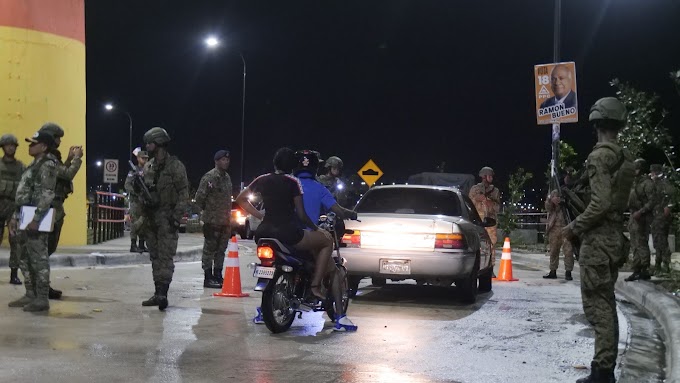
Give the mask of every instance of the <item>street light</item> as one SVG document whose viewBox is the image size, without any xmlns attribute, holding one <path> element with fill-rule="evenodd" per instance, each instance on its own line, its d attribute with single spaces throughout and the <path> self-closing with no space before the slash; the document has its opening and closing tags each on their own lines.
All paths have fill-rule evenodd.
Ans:
<svg viewBox="0 0 680 383">
<path fill-rule="evenodd" d="M 103 161 L 100 160 L 96 161 L 95 165 L 98 167 L 101 167 L 102 166 L 102 162 Z"/>
<path fill-rule="evenodd" d="M 132 133 L 133 125 L 131 115 L 126 111 L 122 110 L 123 113 L 128 117 L 129 121 L 129 152 L 128 150 L 129 155 L 129 159 L 131 162 L 132 158 Z M 114 110 L 115 108 L 113 104 L 112 103 L 108 103 L 104 105 L 105 110 L 109 112 Z"/>
<path fill-rule="evenodd" d="M 245 114 L 246 80 L 246 62 L 243 53 L 239 51 L 239 55 L 242 61 L 243 65 L 242 95 L 242 105 L 241 128 L 241 148 L 240 171 L 241 175 L 240 190 L 244 190 L 244 183 L 245 179 L 244 170 L 244 149 L 245 127 Z M 208 49 L 214 49 L 220 45 L 220 40 L 216 37 L 211 35 L 205 38 L 204 42 Z"/>
</svg>

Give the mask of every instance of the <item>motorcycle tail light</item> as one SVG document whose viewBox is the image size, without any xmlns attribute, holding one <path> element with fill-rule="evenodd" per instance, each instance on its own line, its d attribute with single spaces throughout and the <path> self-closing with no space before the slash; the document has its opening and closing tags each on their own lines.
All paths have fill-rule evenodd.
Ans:
<svg viewBox="0 0 680 383">
<path fill-rule="evenodd" d="M 271 247 L 267 246 L 262 246 L 257 248 L 257 256 L 260 260 L 260 261 L 263 266 L 270 266 L 273 264 L 274 260 L 274 251 Z"/>
<path fill-rule="evenodd" d="M 461 233 L 454 233 L 450 234 L 436 234 L 435 241 L 435 249 L 465 249 L 466 247 L 465 239 Z"/>
<path fill-rule="evenodd" d="M 354 230 L 352 234 L 344 234 L 342 238 L 342 243 L 346 244 L 348 248 L 349 247 L 352 247 L 357 248 L 361 247 L 361 236 L 360 231 L 356 230 Z"/>
</svg>

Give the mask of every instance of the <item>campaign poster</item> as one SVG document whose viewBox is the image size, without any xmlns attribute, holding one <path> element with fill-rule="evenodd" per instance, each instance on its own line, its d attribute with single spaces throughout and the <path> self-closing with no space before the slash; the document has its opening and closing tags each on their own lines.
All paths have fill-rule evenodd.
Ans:
<svg viewBox="0 0 680 383">
<path fill-rule="evenodd" d="M 578 122 L 577 86 L 576 77 L 575 62 L 562 62 L 547 64 L 535 65 L 535 86 L 537 123 L 541 125 L 545 124 L 566 123 Z"/>
</svg>

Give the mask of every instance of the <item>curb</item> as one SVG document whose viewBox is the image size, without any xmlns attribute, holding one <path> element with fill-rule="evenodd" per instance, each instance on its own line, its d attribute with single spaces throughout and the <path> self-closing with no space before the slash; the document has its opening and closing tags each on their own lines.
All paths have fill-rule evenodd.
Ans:
<svg viewBox="0 0 680 383">
<path fill-rule="evenodd" d="M 615 286 L 616 291 L 638 306 L 646 310 L 660 323 L 664 330 L 666 336 L 665 343 L 667 349 L 666 356 L 666 361 L 667 369 L 665 383 L 680 383 L 680 301 L 671 297 L 664 293 L 659 291 L 652 283 L 643 281 L 629 282 L 618 280 Z"/>
</svg>

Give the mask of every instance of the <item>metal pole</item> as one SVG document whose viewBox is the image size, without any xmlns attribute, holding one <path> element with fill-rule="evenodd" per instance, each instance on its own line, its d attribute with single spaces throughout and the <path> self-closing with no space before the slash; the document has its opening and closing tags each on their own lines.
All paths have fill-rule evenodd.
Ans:
<svg viewBox="0 0 680 383">
<path fill-rule="evenodd" d="M 553 62 L 557 64 L 560 60 L 560 41 L 561 19 L 561 0 L 554 0 L 554 30 L 553 53 Z M 552 148 L 551 171 L 551 180 L 553 180 L 559 163 L 560 126 L 560 123 L 552 123 Z M 559 185 L 554 185 L 554 188 L 559 188 Z"/>
<path fill-rule="evenodd" d="M 124 113 L 126 114 L 129 120 L 129 160 L 132 161 L 132 133 L 133 127 L 131 115 L 126 111 Z"/>
<path fill-rule="evenodd" d="M 241 130 L 241 158 L 240 171 L 241 175 L 240 190 L 244 189 L 245 176 L 244 171 L 244 150 L 245 128 L 245 108 L 246 86 L 246 62 L 242 52 L 239 53 L 243 63 L 243 71 L 242 94 L 242 107 Z"/>
</svg>

